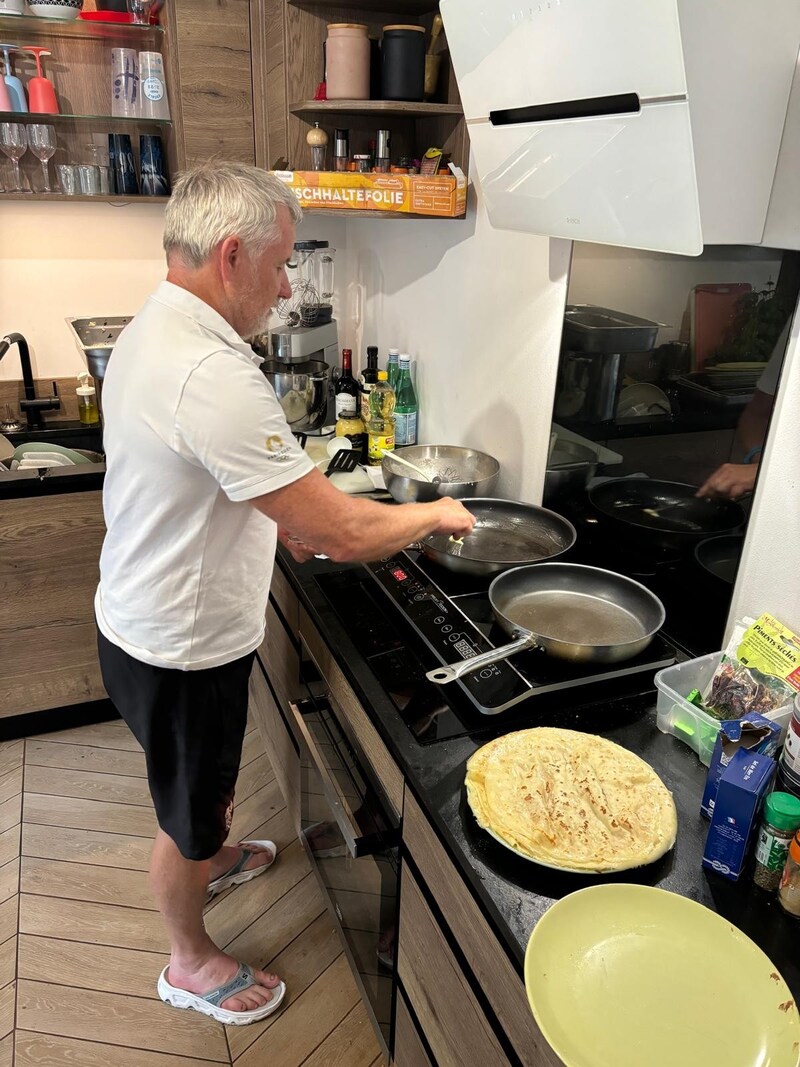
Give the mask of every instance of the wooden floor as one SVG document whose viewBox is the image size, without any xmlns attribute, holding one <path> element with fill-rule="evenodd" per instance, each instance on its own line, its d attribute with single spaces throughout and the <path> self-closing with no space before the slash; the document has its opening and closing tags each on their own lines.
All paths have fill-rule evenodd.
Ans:
<svg viewBox="0 0 800 1067">
<path fill-rule="evenodd" d="M 206 927 L 214 940 L 241 960 L 278 972 L 288 985 L 285 1008 L 262 1024 L 226 1028 L 197 1013 L 169 1008 L 156 997 L 155 979 L 167 960 L 167 942 L 147 886 L 146 872 L 155 820 L 148 794 L 142 751 L 123 723 L 100 724 L 0 745 L 0 1067 L 207 1067 L 211 1064 L 244 1067 L 369 1067 L 384 1061 L 305 854 L 290 827 L 282 798 L 258 733 L 251 728 L 245 740 L 231 840 L 272 838 L 280 851 L 275 867 L 265 875 L 215 898 L 206 911 Z"/>
</svg>

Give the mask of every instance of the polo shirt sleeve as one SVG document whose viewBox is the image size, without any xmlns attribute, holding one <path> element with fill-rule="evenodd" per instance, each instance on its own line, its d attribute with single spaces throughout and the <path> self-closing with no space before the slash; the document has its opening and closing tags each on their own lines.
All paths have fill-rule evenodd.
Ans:
<svg viewBox="0 0 800 1067">
<path fill-rule="evenodd" d="M 292 435 L 279 402 L 265 377 L 248 358 L 232 351 L 221 351 L 206 357 L 190 374 L 183 388 L 176 410 L 173 447 L 189 460 L 205 466 L 231 501 L 247 501 L 291 484 L 311 471 L 315 466 Z"/>
</svg>

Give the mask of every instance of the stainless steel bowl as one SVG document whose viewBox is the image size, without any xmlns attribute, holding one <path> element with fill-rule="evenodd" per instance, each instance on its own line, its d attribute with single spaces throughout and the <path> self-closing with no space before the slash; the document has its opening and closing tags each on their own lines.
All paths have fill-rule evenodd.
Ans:
<svg viewBox="0 0 800 1067">
<path fill-rule="evenodd" d="M 597 453 L 582 444 L 563 438 L 559 438 L 549 458 L 546 471 L 544 490 L 544 500 L 549 501 L 563 497 L 575 497 L 584 493 L 590 480 L 595 476 L 599 463 Z"/>
<path fill-rule="evenodd" d="M 445 496 L 464 498 L 491 496 L 499 476 L 500 468 L 498 461 L 489 455 L 471 448 L 446 445 L 419 445 L 398 449 L 397 454 L 407 459 L 432 477 L 441 479 L 438 483 L 427 482 L 402 464 L 387 456 L 382 460 L 382 471 L 386 488 L 398 503 L 429 502 Z"/>
<path fill-rule="evenodd" d="M 276 361 L 267 361 L 262 366 L 262 370 L 273 388 L 281 404 L 288 423 L 294 431 L 307 431 L 319 429 L 324 423 L 328 405 L 329 365 L 321 361 L 313 361 L 292 365 L 291 370 L 287 369 L 287 364 Z"/>
</svg>

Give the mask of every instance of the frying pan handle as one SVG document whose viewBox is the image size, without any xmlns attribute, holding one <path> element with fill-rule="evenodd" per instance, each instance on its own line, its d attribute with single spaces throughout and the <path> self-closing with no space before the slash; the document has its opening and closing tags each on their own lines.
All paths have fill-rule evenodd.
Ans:
<svg viewBox="0 0 800 1067">
<path fill-rule="evenodd" d="M 431 681 L 443 685 L 457 680 L 467 674 L 494 664 L 519 652 L 534 649 L 539 647 L 534 636 L 530 634 L 519 637 L 510 643 L 471 658 L 465 659 L 456 663 L 427 672 L 426 678 Z"/>
</svg>

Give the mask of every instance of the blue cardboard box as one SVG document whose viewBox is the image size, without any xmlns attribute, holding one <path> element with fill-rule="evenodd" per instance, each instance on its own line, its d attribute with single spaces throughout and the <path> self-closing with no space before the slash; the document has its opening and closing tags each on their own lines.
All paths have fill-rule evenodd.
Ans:
<svg viewBox="0 0 800 1067">
<path fill-rule="evenodd" d="M 767 755 L 740 748 L 733 756 L 721 776 L 705 846 L 702 864 L 705 869 L 712 870 L 733 881 L 738 880 L 746 860 L 750 841 L 757 823 L 762 801 L 771 786 L 776 767 L 775 761 Z"/>
<path fill-rule="evenodd" d="M 722 722 L 711 760 L 701 805 L 701 812 L 707 819 L 711 819 L 719 783 L 722 774 L 736 751 L 743 749 L 772 756 L 778 750 L 782 730 L 778 724 L 754 712 L 750 712 L 738 720 L 730 720 Z"/>
</svg>

